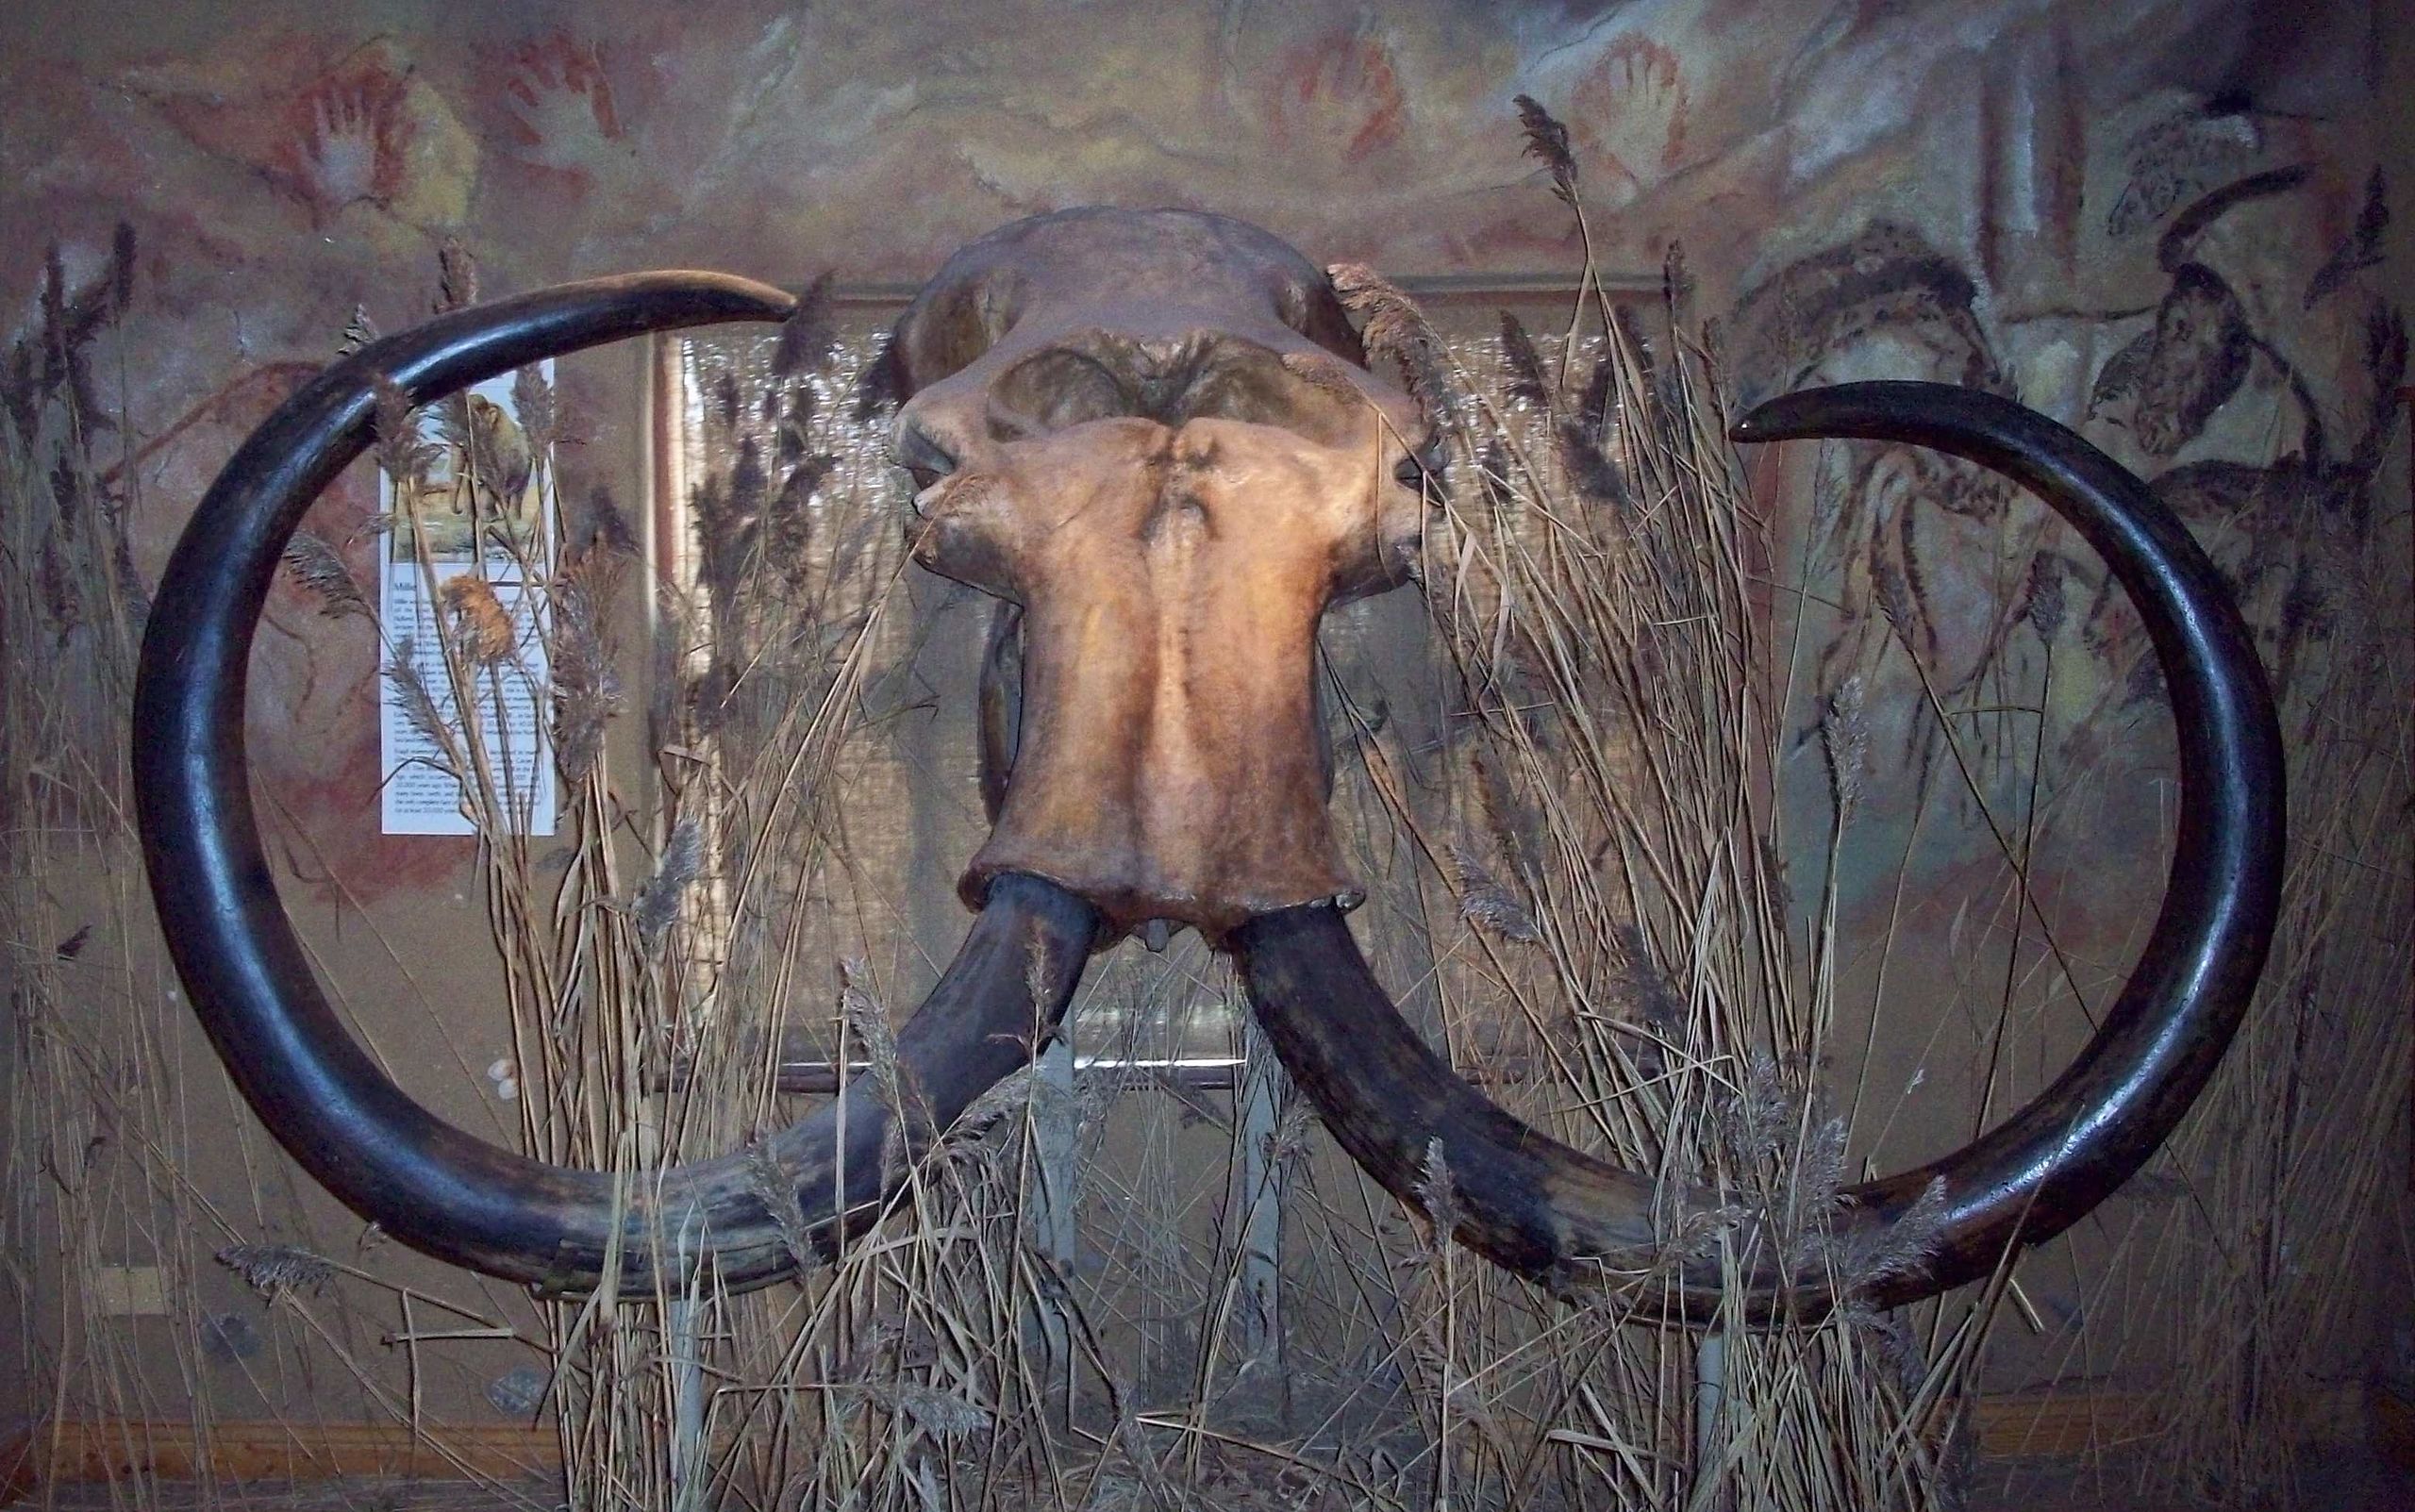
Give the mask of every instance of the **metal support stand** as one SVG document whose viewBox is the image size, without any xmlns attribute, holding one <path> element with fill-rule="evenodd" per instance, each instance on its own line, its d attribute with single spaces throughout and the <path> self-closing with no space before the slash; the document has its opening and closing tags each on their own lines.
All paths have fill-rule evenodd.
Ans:
<svg viewBox="0 0 2415 1512">
<path fill-rule="evenodd" d="M 1242 1017 L 1244 1064 L 1235 1097 L 1235 1173 L 1239 1227 L 1239 1290 L 1235 1304 L 1237 1342 L 1243 1374 L 1271 1375 L 1277 1386 L 1282 1420 L 1288 1424 L 1291 1414 L 1290 1385 L 1282 1361 L 1283 1344 L 1279 1271 L 1284 1174 L 1274 1147 L 1284 1096 L 1288 1089 L 1284 1072 L 1251 1019 Z"/>
<path fill-rule="evenodd" d="M 669 1304 L 665 1315 L 666 1351 L 672 1366 L 673 1428 L 669 1449 L 674 1512 L 703 1512 L 710 1469 L 705 1437 L 705 1382 L 701 1344 L 697 1335 L 697 1302 L 684 1296 Z"/>
<path fill-rule="evenodd" d="M 1040 1055 L 1037 1072 L 1043 1090 L 1034 1117 L 1037 1199 L 1029 1218 L 1032 1248 L 1053 1268 L 1055 1277 L 1071 1285 L 1077 1251 L 1078 1106 L 1074 1094 L 1074 1055 L 1069 1025 Z M 1032 1318 L 1048 1381 L 1050 1415 L 1060 1428 L 1069 1428 L 1074 1401 L 1070 1298 L 1044 1286 Z"/>
</svg>

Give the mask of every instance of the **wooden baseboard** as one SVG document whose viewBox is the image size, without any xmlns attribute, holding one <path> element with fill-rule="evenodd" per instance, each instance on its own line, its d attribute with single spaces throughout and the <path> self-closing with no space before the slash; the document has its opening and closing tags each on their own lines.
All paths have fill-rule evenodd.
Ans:
<svg viewBox="0 0 2415 1512">
<path fill-rule="evenodd" d="M 215 1479 L 313 1481 L 348 1477 L 506 1480 L 559 1470 L 558 1440 L 550 1428 L 494 1425 L 430 1424 L 422 1435 L 394 1423 L 309 1424 L 265 1421 L 217 1421 L 199 1433 L 191 1422 L 82 1419 L 37 1425 L 0 1451 L 0 1506 L 47 1483 Z"/>
<path fill-rule="evenodd" d="M 198 1434 L 191 1423 L 109 1420 L 81 1420 L 37 1425 L 0 1448 L 0 1506 L 10 1504 L 49 1483 L 140 1480 L 308 1481 L 350 1477 L 504 1480 L 558 1472 L 561 1460 L 553 1430 L 505 1425 L 434 1424 L 419 1435 L 397 1423 L 309 1424 L 264 1421 L 221 1421 Z M 2159 1418 L 2157 1400 L 2149 1394 L 2105 1391 L 2006 1395 L 1978 1399 L 1972 1414 L 1982 1455 L 1994 1456 L 2075 1455 L 2112 1449 L 2150 1437 Z M 2366 1432 L 2366 1391 L 2359 1386 L 2317 1390 L 2307 1398 L 2304 1419 L 2317 1442 L 2360 1439 Z"/>
<path fill-rule="evenodd" d="M 2144 1441 L 2157 1432 L 2168 1408 L 2156 1393 L 2053 1391 L 1980 1397 L 1972 1406 L 1981 1454 L 1991 1457 L 2066 1456 L 2097 1453 Z M 2365 1388 L 2360 1385 L 2322 1387 L 2308 1391 L 2300 1404 L 2310 1441 L 2324 1443 L 2349 1442 L 2365 1437 Z"/>
</svg>

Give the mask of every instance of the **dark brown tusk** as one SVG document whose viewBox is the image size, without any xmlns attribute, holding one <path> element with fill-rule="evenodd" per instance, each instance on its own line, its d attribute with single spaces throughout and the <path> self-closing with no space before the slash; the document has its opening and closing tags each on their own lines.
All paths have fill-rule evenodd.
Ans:
<svg viewBox="0 0 2415 1512">
<path fill-rule="evenodd" d="M 1599 1265 L 1627 1275 L 1649 1271 L 1655 1247 L 1650 1182 L 1543 1136 L 1508 1114 L 1447 1067 L 1408 1024 L 1374 978 L 1338 907 L 1316 904 L 1263 915 L 1244 922 L 1228 939 L 1238 970 L 1272 1047 L 1341 1145 L 1388 1189 L 1415 1204 L 1430 1141 L 1438 1141 L 1458 1196 L 1460 1240 L 1504 1268 L 1562 1289 L 1574 1284 L 1582 1269 Z"/>
<path fill-rule="evenodd" d="M 2175 849 L 2159 916 L 2140 958 L 2091 1039 L 2065 1073 L 1998 1126 L 1942 1160 L 1851 1189 L 1846 1224 L 1889 1226 L 1937 1181 L 1946 1200 L 1937 1238 L 1924 1256 L 1866 1285 L 1863 1296 L 1884 1305 L 1928 1296 L 1988 1272 L 2010 1248 L 2058 1235 L 2136 1171 L 2204 1088 L 2244 1012 L 2261 970 L 2277 915 L 2286 825 L 2283 756 L 2273 699 L 2248 632 L 2210 560 L 2146 485 L 2069 429 L 1993 394 L 1931 384 L 1871 382 L 1807 391 L 1763 404 L 1734 426 L 1739 441 L 1821 437 L 1876 439 L 1922 445 L 1974 460 L 2029 488 L 2071 523 L 2105 560 L 2146 623 L 2173 705 L 2182 785 Z M 1608 1278 L 1657 1276 L 1635 1299 L 1647 1309 L 1705 1319 L 1721 1304 L 1719 1276 L 1697 1263 L 1654 1258 L 1670 1213 L 1708 1205 L 1699 1193 L 1656 1207 L 1647 1184 L 1520 1124 L 1450 1074 L 1398 1017 L 1336 915 L 1313 906 L 1249 921 L 1230 939 L 1269 1039 L 1345 1147 L 1392 1192 L 1413 1202 L 1428 1139 L 1440 1139 L 1461 1197 L 1460 1238 L 1513 1271 L 1564 1287 L 1597 1270 Z M 1744 1308 L 1753 1317 L 1814 1315 L 1835 1301 L 1826 1276 L 1757 1270 Z"/>
<path fill-rule="evenodd" d="M 376 1069 L 333 1015 L 277 896 L 252 810 L 242 717 L 250 645 L 281 554 L 309 503 L 367 446 L 380 377 L 423 402 L 543 358 L 638 334 L 726 321 L 780 321 L 794 306 L 785 292 L 712 273 L 664 272 L 590 281 L 451 313 L 367 347 L 305 385 L 243 443 L 205 497 L 168 563 L 144 639 L 134 707 L 135 794 L 153 890 L 173 958 L 211 1041 L 259 1118 L 310 1174 L 349 1205 L 415 1249 L 491 1274 L 567 1292 L 592 1289 L 608 1274 L 629 1288 L 678 1283 L 706 1263 L 734 1288 L 774 1281 L 802 1262 L 766 1202 L 742 1153 L 630 1178 L 545 1165 L 474 1138 L 427 1113 Z M 947 972 L 898 1038 L 901 1069 L 937 1128 L 1018 1063 L 1070 1000 L 1093 939 L 1096 917 L 1086 904 L 1044 881 L 1002 876 Z M 861 1081 L 836 1102 L 764 1143 L 795 1192 L 806 1228 L 822 1244 L 880 1200 L 888 1112 Z"/>
</svg>

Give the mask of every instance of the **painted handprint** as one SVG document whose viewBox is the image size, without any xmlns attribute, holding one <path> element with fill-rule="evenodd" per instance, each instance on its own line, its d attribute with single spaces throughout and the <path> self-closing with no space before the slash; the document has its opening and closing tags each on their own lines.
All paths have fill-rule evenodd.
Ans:
<svg viewBox="0 0 2415 1512">
<path fill-rule="evenodd" d="M 1631 198 L 1678 166 L 1685 150 L 1690 93 L 1679 58 L 1670 47 L 1647 38 L 1629 33 L 1614 42 L 1576 83 L 1571 99 L 1569 124 L 1582 160 L 1598 167 L 1598 182 L 1617 204 Z"/>
<path fill-rule="evenodd" d="M 390 152 L 388 138 L 400 125 L 394 106 L 400 90 L 395 81 L 373 77 L 329 79 L 304 98 L 303 107 L 309 112 L 309 124 L 300 141 L 302 182 L 316 213 L 322 220 L 363 200 L 382 207 L 390 203 L 401 174 L 398 154 Z"/>
<path fill-rule="evenodd" d="M 1338 147 L 1341 163 L 1353 166 L 1400 141 L 1406 126 L 1407 99 L 1390 44 L 1378 35 L 1341 28 L 1301 42 L 1286 53 L 1272 77 L 1266 100 L 1270 124 L 1276 137 L 1296 152 Z"/>
<path fill-rule="evenodd" d="M 500 101 L 508 118 L 508 131 L 513 155 L 537 166 L 571 173 L 592 174 L 601 164 L 628 157 L 609 79 L 598 48 L 558 32 L 525 44 L 516 51 Z"/>
<path fill-rule="evenodd" d="M 213 158 L 237 165 L 320 230 L 346 218 L 354 231 L 391 241 L 396 249 L 420 245 L 424 227 L 458 225 L 477 173 L 478 144 L 410 57 L 390 39 L 377 39 L 333 58 L 307 44 L 264 49 L 237 73 L 223 58 L 184 61 L 128 70 L 125 87 L 156 108 L 180 136 Z M 213 201 L 212 211 L 229 216 L 229 229 L 262 208 Z"/>
</svg>

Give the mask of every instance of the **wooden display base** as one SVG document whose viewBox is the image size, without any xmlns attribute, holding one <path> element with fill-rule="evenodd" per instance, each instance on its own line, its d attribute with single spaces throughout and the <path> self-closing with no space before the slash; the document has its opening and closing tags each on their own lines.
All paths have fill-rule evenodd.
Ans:
<svg viewBox="0 0 2415 1512">
<path fill-rule="evenodd" d="M 558 1443 L 550 1426 L 431 1424 L 416 1436 L 406 1425 L 388 1423 L 297 1424 L 269 1420 L 212 1422 L 204 1436 L 190 1423 L 99 1420 L 40 1424 L 0 1448 L 0 1506 L 14 1502 L 48 1483 L 94 1483 L 125 1480 L 310 1481 L 348 1477 L 506 1480 L 559 1470 Z M 2149 1437 L 2155 1421 L 2154 1398 L 2140 1393 L 2053 1392 L 1981 1398 L 1973 1408 L 1980 1453 L 1987 1457 L 2077 1455 L 2112 1449 Z M 2316 1442 L 2340 1442 L 2363 1437 L 2368 1428 L 2365 1387 L 2338 1386 L 2310 1394 L 2305 1419 Z"/>
<path fill-rule="evenodd" d="M 399 1423 L 312 1424 L 254 1420 L 211 1422 L 204 1433 L 185 1422 L 99 1420 L 40 1424 L 0 1449 L 0 1505 L 7 1505 L 47 1483 L 93 1483 L 129 1480 L 315 1481 L 350 1477 L 447 1480 L 510 1479 L 559 1470 L 558 1437 L 550 1426 L 427 1424 L 421 1435 Z"/>
</svg>

